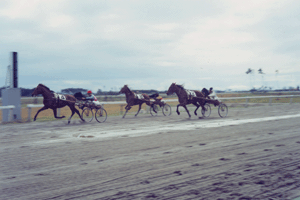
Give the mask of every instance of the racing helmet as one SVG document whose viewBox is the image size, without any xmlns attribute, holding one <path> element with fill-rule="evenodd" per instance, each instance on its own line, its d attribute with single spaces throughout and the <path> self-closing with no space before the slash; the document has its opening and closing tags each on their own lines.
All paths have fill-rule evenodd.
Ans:
<svg viewBox="0 0 300 200">
<path fill-rule="evenodd" d="M 93 91 L 89 90 L 88 89 L 87 94 L 92 94 L 92 92 Z"/>
</svg>

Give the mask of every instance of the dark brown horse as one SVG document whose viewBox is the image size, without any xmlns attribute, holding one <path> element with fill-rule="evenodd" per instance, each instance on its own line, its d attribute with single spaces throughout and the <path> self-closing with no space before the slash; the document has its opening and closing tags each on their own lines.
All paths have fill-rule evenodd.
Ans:
<svg viewBox="0 0 300 200">
<path fill-rule="evenodd" d="M 60 95 L 55 93 L 49 89 L 49 88 L 42 84 L 39 84 L 35 89 L 32 94 L 32 96 L 36 96 L 40 93 L 43 97 L 43 101 L 44 107 L 41 108 L 36 114 L 34 118 L 34 121 L 36 121 L 37 115 L 42 111 L 48 109 L 52 109 L 54 114 L 54 117 L 58 119 L 65 118 L 65 116 L 59 117 L 57 115 L 57 108 L 61 108 L 67 106 L 71 109 L 72 113 L 68 120 L 68 124 L 70 121 L 75 112 L 77 113 L 82 121 L 85 121 L 81 116 L 79 112 L 75 107 L 76 98 L 74 96 L 70 95 Z"/>
<path fill-rule="evenodd" d="M 121 89 L 119 93 L 124 93 L 126 97 L 127 106 L 125 108 L 126 110 L 124 115 L 123 116 L 124 119 L 126 114 L 127 114 L 128 110 L 130 110 L 132 106 L 137 105 L 139 105 L 139 109 L 135 116 L 137 116 L 141 109 L 142 104 L 145 103 L 150 106 L 151 106 L 151 104 L 149 96 L 146 94 L 137 94 L 133 92 L 129 89 L 127 85 L 124 85 L 122 89 Z"/>
<path fill-rule="evenodd" d="M 180 106 L 184 107 L 190 118 L 191 116 L 186 106 L 186 105 L 191 104 L 195 105 L 197 107 L 194 112 L 195 115 L 197 115 L 197 111 L 200 106 L 205 110 L 204 105 L 207 101 L 209 99 L 206 99 L 204 94 L 198 90 L 187 90 L 181 85 L 177 85 L 176 83 L 172 83 L 167 92 L 167 95 L 172 95 L 170 94 L 176 93 L 178 97 L 179 104 L 177 105 L 177 109 L 176 111 L 179 116 L 180 114 L 179 110 L 179 106 Z M 214 104 L 214 105 L 218 104 L 217 100 L 216 102 L 209 102 Z"/>
</svg>

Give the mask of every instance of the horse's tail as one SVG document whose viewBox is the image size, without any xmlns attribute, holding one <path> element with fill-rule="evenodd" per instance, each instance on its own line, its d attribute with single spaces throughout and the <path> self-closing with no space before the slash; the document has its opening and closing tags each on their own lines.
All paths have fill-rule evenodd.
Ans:
<svg viewBox="0 0 300 200">
<path fill-rule="evenodd" d="M 142 94 L 146 100 L 150 100 L 150 99 L 149 95 L 145 94 Z"/>
<path fill-rule="evenodd" d="M 156 93 L 149 96 L 151 98 L 155 98 L 159 96 L 159 93 Z"/>
<path fill-rule="evenodd" d="M 195 92 L 197 97 L 205 97 L 205 96 L 201 91 L 197 90 L 193 91 Z"/>
<path fill-rule="evenodd" d="M 71 103 L 72 105 L 74 103 L 75 104 L 77 100 L 73 95 L 65 95 L 67 102 Z"/>
</svg>

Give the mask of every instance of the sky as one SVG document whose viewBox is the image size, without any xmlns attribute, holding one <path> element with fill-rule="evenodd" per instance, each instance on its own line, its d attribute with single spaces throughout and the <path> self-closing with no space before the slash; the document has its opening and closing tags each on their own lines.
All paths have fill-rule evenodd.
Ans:
<svg viewBox="0 0 300 200">
<path fill-rule="evenodd" d="M 28 88 L 35 88 L 40 82 L 57 92 L 66 88 L 80 88 L 89 89 L 96 93 L 99 88 L 103 91 L 119 91 L 122 86 L 126 84 L 133 90 L 144 89 L 167 90 L 171 83 L 183 84 L 188 89 L 199 89 L 212 87 L 217 90 L 248 90 L 252 88 L 270 87 L 274 89 L 296 87 L 300 84 L 300 33 L 300 1 L 286 0 L 202 0 L 84 0 L 0 0 L 0 87 L 4 86 L 6 81 L 7 66 L 11 64 L 10 57 L 10 52 L 18 52 L 19 76 L 19 87 Z M 253 74 L 245 74 L 249 68 L 253 70 Z M 257 72 L 262 68 L 263 74 Z"/>
</svg>

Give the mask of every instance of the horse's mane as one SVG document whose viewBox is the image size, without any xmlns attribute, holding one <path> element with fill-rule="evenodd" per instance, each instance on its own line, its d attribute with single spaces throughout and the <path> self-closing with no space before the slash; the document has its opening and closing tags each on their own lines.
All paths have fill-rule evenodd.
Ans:
<svg viewBox="0 0 300 200">
<path fill-rule="evenodd" d="M 176 84 L 176 86 L 182 89 L 185 89 L 183 85 L 180 85 Z"/>
<path fill-rule="evenodd" d="M 42 84 L 38 84 L 41 86 L 53 93 L 55 92 L 51 90 L 46 86 Z"/>
<path fill-rule="evenodd" d="M 133 90 L 132 90 L 127 86 L 129 85 L 124 85 L 124 87 L 125 87 L 130 91 L 128 92 L 134 93 Z"/>
</svg>

